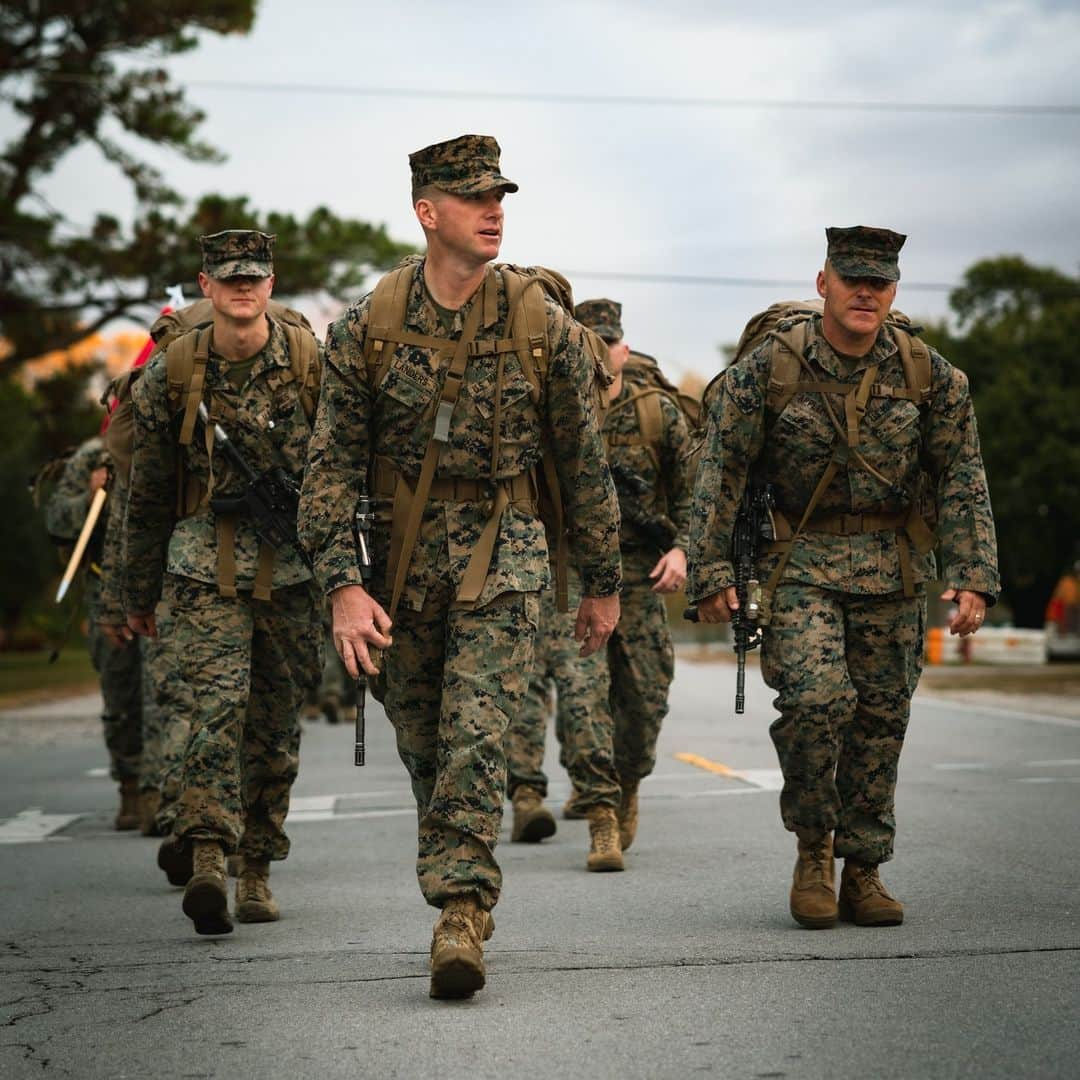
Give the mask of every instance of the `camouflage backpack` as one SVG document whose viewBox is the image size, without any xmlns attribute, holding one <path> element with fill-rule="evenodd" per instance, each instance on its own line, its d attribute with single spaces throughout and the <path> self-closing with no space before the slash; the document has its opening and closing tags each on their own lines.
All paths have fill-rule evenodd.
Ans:
<svg viewBox="0 0 1080 1080">
<path fill-rule="evenodd" d="M 505 340 L 479 344 L 474 341 L 482 314 L 489 326 L 496 313 L 497 293 L 494 274 L 489 271 L 458 342 L 404 331 L 406 311 L 420 257 L 413 255 L 382 277 L 371 294 L 366 338 L 363 347 L 368 385 L 374 389 L 381 385 L 389 370 L 395 344 L 412 344 L 451 353 L 450 365 L 437 406 L 435 429 L 406 511 L 400 487 L 403 477 L 381 477 L 373 466 L 372 491 L 394 500 L 393 535 L 402 537 L 395 564 L 388 567 L 388 583 L 393 587 L 389 615 L 394 618 L 418 535 L 421 517 L 430 493 L 442 443 L 448 438 L 453 409 L 469 359 L 484 344 L 497 354 L 514 353 L 518 358 L 534 404 L 539 402 L 550 360 L 547 333 L 546 300 L 557 302 L 573 318 L 572 286 L 560 273 L 546 268 L 496 264 L 490 268 L 501 275 L 510 313 Z M 499 487 L 492 514 L 471 556 L 456 599 L 466 603 L 476 601 L 487 577 L 502 512 L 511 500 L 534 500 L 555 555 L 556 598 L 561 611 L 568 610 L 568 541 L 564 510 L 552 453 L 546 446 L 537 476 L 525 475 Z M 592 364 L 594 403 L 601 418 L 607 406 L 607 389 L 612 380 L 604 365 L 607 347 L 598 335 L 584 327 L 586 350 Z M 496 381 L 496 398 L 501 397 L 502 363 Z M 492 455 L 498 453 L 497 440 L 493 440 Z M 455 482 L 462 493 L 466 482 Z"/>
<path fill-rule="evenodd" d="M 897 346 L 905 377 L 905 387 L 895 387 L 871 381 L 874 367 L 860 383 L 821 382 L 805 358 L 811 320 L 824 312 L 822 300 L 780 301 L 754 316 L 746 325 L 728 367 L 745 357 L 766 341 L 771 343 L 766 404 L 780 414 L 798 392 L 822 395 L 839 440 L 847 442 L 847 456 L 853 465 L 864 468 L 887 488 L 895 486 L 892 480 L 868 464 L 859 452 L 860 428 L 869 398 L 877 397 L 907 400 L 916 405 L 924 418 L 932 395 L 930 349 L 918 336 L 920 331 L 903 312 L 891 310 L 884 324 Z M 908 543 L 921 553 L 933 549 L 934 511 L 929 478 L 924 472 L 910 498 L 908 509 L 896 514 L 862 514 L 860 529 L 867 532 L 896 528 L 900 535 L 899 550 L 905 595 L 915 595 Z M 775 512 L 776 548 L 783 553 L 765 588 L 770 595 L 778 584 L 795 541 L 809 523 L 815 509 L 840 465 L 835 454 L 824 470 L 797 525 Z M 726 368 L 709 383 L 702 398 L 706 413 L 721 389 Z M 844 419 L 836 417 L 826 395 L 843 395 L 846 400 Z M 814 529 L 826 531 L 847 529 L 850 523 L 814 520 Z"/>
<path fill-rule="evenodd" d="M 702 402 L 691 395 L 683 392 L 663 374 L 655 358 L 647 354 L 631 351 L 623 370 L 623 378 L 630 391 L 628 395 L 609 407 L 608 415 L 633 405 L 636 410 L 640 440 L 648 449 L 658 470 L 660 466 L 659 450 L 663 439 L 663 418 L 661 408 L 661 398 L 666 398 L 678 407 L 686 420 L 691 439 L 696 442 L 701 433 L 702 423 Z"/>
</svg>

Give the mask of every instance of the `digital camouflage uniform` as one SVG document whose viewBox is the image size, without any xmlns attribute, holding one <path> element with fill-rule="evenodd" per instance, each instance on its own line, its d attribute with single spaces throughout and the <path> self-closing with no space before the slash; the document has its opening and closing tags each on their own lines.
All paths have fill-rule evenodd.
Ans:
<svg viewBox="0 0 1080 1080">
<path fill-rule="evenodd" d="M 140 650 L 138 642 L 133 641 L 120 648 L 113 646 L 100 630 L 99 623 L 102 607 L 101 568 L 106 555 L 111 556 L 115 540 L 107 535 L 107 522 L 113 506 L 122 500 L 121 490 L 114 484 L 100 516 L 84 560 L 85 602 L 88 618 L 88 645 L 94 667 L 99 676 L 104 704 L 103 725 L 112 778 L 120 782 L 136 779 L 139 775 L 142 746 L 142 701 L 140 679 Z M 101 437 L 94 437 L 84 442 L 66 464 L 60 479 L 46 506 L 46 525 L 50 535 L 74 542 L 79 536 L 91 502 L 90 477 L 95 470 L 110 465 Z"/>
<path fill-rule="evenodd" d="M 499 832 L 506 775 L 502 741 L 508 718 L 516 714 L 524 698 L 539 617 L 539 594 L 549 583 L 549 559 L 543 524 L 526 500 L 511 501 L 497 521 L 494 549 L 481 591 L 473 603 L 456 600 L 473 549 L 492 514 L 497 490 L 539 465 L 543 440 L 552 448 L 582 587 L 591 596 L 609 596 L 619 589 L 615 499 L 603 457 L 593 398 L 593 368 L 583 350 L 581 329 L 558 305 L 545 305 L 550 363 L 538 406 L 515 351 L 493 354 L 478 347 L 470 357 L 434 481 L 441 486 L 427 502 L 383 668 L 386 712 L 395 728 L 399 753 L 410 774 L 419 817 L 418 879 L 427 902 L 440 908 L 474 895 L 485 910 L 498 900 L 502 876 L 493 854 Z M 360 300 L 327 331 L 327 366 L 302 494 L 300 528 L 325 591 L 362 583 L 351 526 L 359 491 L 375 457 L 377 474 L 396 473 L 414 486 L 434 430 L 434 413 L 449 366 L 447 353 L 412 344 L 395 346 L 385 377 L 378 387 L 369 386 L 363 354 L 371 297 Z M 502 275 L 489 268 L 486 281 L 458 312 L 445 332 L 417 266 L 406 306 L 405 331 L 458 341 L 475 304 L 484 304 L 477 342 L 505 339 L 509 315 Z M 475 135 L 439 145 L 449 151 L 421 175 L 414 158 L 414 182 L 476 182 L 477 190 L 517 187 L 497 175 L 497 143 Z M 371 592 L 388 609 L 391 501 L 378 484 Z M 455 483 L 482 490 L 487 497 L 459 499 L 452 494 Z M 476 172 L 476 161 L 493 150 L 494 160 L 488 172 Z M 495 417 L 500 419 L 497 460 L 492 468 Z M 501 402 L 495 400 L 500 358 L 503 373 Z"/>
<path fill-rule="evenodd" d="M 602 649 L 585 658 L 580 657 L 580 644 L 573 639 L 576 612 L 575 591 L 571 588 L 569 612 L 559 612 L 554 591 L 548 588 L 541 594 L 540 625 L 535 644 L 535 655 L 526 696 L 519 712 L 511 718 L 504 741 L 508 773 L 508 796 L 523 785 L 533 788 L 542 798 L 547 796 L 548 778 L 542 768 L 552 688 L 556 696 L 556 728 L 560 745 L 560 760 L 579 796 L 574 805 L 583 815 L 590 807 L 599 805 L 618 806 L 620 793 L 614 764 L 613 727 L 609 705 L 609 679 L 606 656 Z"/>
<path fill-rule="evenodd" d="M 256 862 L 285 859 L 290 845 L 283 826 L 298 766 L 300 705 L 322 669 L 319 599 L 310 572 L 294 544 L 286 544 L 274 555 L 271 600 L 253 597 L 260 544 L 251 521 L 235 518 L 235 597 L 219 591 L 219 520 L 204 495 L 194 513 L 175 519 L 178 457 L 204 493 L 211 484 L 215 496 L 241 494 L 245 482 L 220 450 L 209 459 L 201 422 L 190 445 L 181 448 L 177 439 L 178 406 L 170 403 L 165 352 L 157 353 L 132 391 L 136 437 L 127 515 L 124 602 L 128 613 L 150 613 L 162 599 L 168 609 L 166 632 L 175 674 L 167 663 L 159 672 L 163 695 L 191 717 L 173 829 L 184 840 L 213 841 Z M 228 378 L 228 362 L 210 347 L 203 398 L 213 420 L 221 424 L 256 474 L 277 466 L 298 481 L 303 468 L 310 430 L 292 371 L 286 336 L 279 324 L 270 319 L 270 335 L 238 390 Z M 227 233 L 204 239 L 205 264 L 222 277 L 252 273 L 245 240 L 261 234 Z M 268 260 L 268 250 L 251 256 Z"/>
<path fill-rule="evenodd" d="M 648 576 L 665 551 L 643 534 L 643 523 L 665 518 L 676 531 L 668 549 L 687 550 L 691 489 L 688 470 L 689 428 L 680 407 L 665 394 L 654 395 L 661 412 L 661 440 L 658 447 L 649 447 L 642 435 L 637 407 L 627 400 L 642 388 L 627 371 L 621 391 L 605 417 L 603 433 L 609 461 L 641 481 L 640 487 L 617 484 L 621 515 L 620 546 L 623 562 L 622 615 L 607 645 L 616 768 L 622 785 L 634 785 L 653 771 L 661 723 L 668 711 L 668 693 L 674 672 L 674 652 L 663 596 L 652 590 L 656 581 Z"/>
<path fill-rule="evenodd" d="M 912 696 L 921 672 L 925 624 L 925 583 L 939 577 L 934 555 L 909 548 L 915 596 L 904 597 L 900 545 L 909 543 L 896 528 L 839 535 L 809 529 L 797 538 L 773 598 L 760 667 L 780 715 L 770 729 L 785 779 L 780 808 L 786 829 L 809 835 L 834 831 L 835 854 L 874 866 L 893 854 L 895 783 Z M 927 405 L 885 396 L 870 397 L 857 448 L 869 464 L 896 483 L 888 488 L 863 468 L 843 462 L 818 503 L 811 522 L 826 516 L 900 513 L 909 508 L 924 468 L 936 497 L 937 536 L 942 560 L 941 577 L 953 588 L 981 592 L 992 602 L 999 588 L 994 527 L 967 377 L 931 349 L 931 397 Z M 766 402 L 772 347 L 768 340 L 725 371 L 721 392 L 713 399 L 693 507 L 689 596 L 700 601 L 735 583 L 731 559 L 732 527 L 751 466 L 758 482 L 771 483 L 779 514 L 796 526 L 833 453 L 836 434 L 819 393 L 796 393 L 779 415 Z M 819 381 L 858 383 L 871 365 L 879 365 L 876 384 L 899 388 L 907 384 L 892 332 L 883 327 L 868 356 L 843 358 L 827 343 L 817 316 L 810 325 L 805 355 Z M 830 246 L 830 257 L 841 274 L 898 279 L 895 256 L 853 262 L 842 248 Z M 757 575 L 765 583 L 781 557 L 778 551 L 765 551 Z M 843 396 L 829 394 L 835 410 L 844 417 Z"/>
</svg>

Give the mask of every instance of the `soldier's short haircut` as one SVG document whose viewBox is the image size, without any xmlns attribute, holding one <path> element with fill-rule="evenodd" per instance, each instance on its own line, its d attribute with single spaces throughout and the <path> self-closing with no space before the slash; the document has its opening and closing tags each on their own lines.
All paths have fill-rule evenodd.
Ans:
<svg viewBox="0 0 1080 1080">
<path fill-rule="evenodd" d="M 412 198 L 412 204 L 414 207 L 419 200 L 424 199 L 435 201 L 436 197 L 445 193 L 435 185 L 431 184 L 424 184 L 417 186 L 413 186 L 411 194 Z"/>
</svg>

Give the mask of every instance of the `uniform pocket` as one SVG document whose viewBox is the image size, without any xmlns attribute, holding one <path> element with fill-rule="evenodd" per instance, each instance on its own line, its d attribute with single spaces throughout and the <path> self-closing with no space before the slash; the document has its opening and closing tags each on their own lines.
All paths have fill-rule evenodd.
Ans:
<svg viewBox="0 0 1080 1080">
<path fill-rule="evenodd" d="M 430 404 L 435 394 L 435 385 L 433 380 L 422 380 L 415 375 L 397 367 L 392 366 L 381 386 L 379 392 L 416 413 L 422 413 Z"/>
</svg>

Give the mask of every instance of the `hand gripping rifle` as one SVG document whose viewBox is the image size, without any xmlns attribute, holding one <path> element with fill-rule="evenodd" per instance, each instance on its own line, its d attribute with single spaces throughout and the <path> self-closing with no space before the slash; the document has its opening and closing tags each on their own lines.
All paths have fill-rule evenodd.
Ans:
<svg viewBox="0 0 1080 1080">
<path fill-rule="evenodd" d="M 300 492 L 297 485 L 281 466 L 275 466 L 257 475 L 219 423 L 213 423 L 212 430 L 215 443 L 240 472 L 246 483 L 245 490 L 238 496 L 213 496 L 209 503 L 216 514 L 232 514 L 249 517 L 259 539 L 275 550 L 292 543 L 310 570 L 311 562 L 307 554 L 298 542 L 297 519 Z M 198 415 L 203 424 L 210 428 L 211 422 L 205 404 L 201 401 L 198 406 Z"/>
<path fill-rule="evenodd" d="M 367 494 L 360 494 L 354 516 L 353 530 L 357 549 L 359 567 L 362 580 L 366 588 L 372 576 L 372 561 L 370 553 L 370 535 L 374 520 L 373 502 Z M 357 679 L 357 701 L 355 727 L 354 765 L 359 767 L 365 765 L 365 742 L 367 675 L 360 667 Z"/>
<path fill-rule="evenodd" d="M 757 486 L 747 483 L 735 521 L 732 540 L 732 560 L 734 568 L 736 593 L 739 605 L 732 615 L 731 621 L 737 662 L 737 678 L 735 704 L 736 715 L 745 712 L 745 654 L 761 645 L 763 629 L 757 624 L 760 615 L 761 585 L 754 575 L 760 540 L 770 541 L 776 538 L 772 510 L 774 503 L 771 486 L 767 484 Z M 690 607 L 684 613 L 684 618 L 693 622 L 699 622 L 696 607 Z"/>
</svg>

